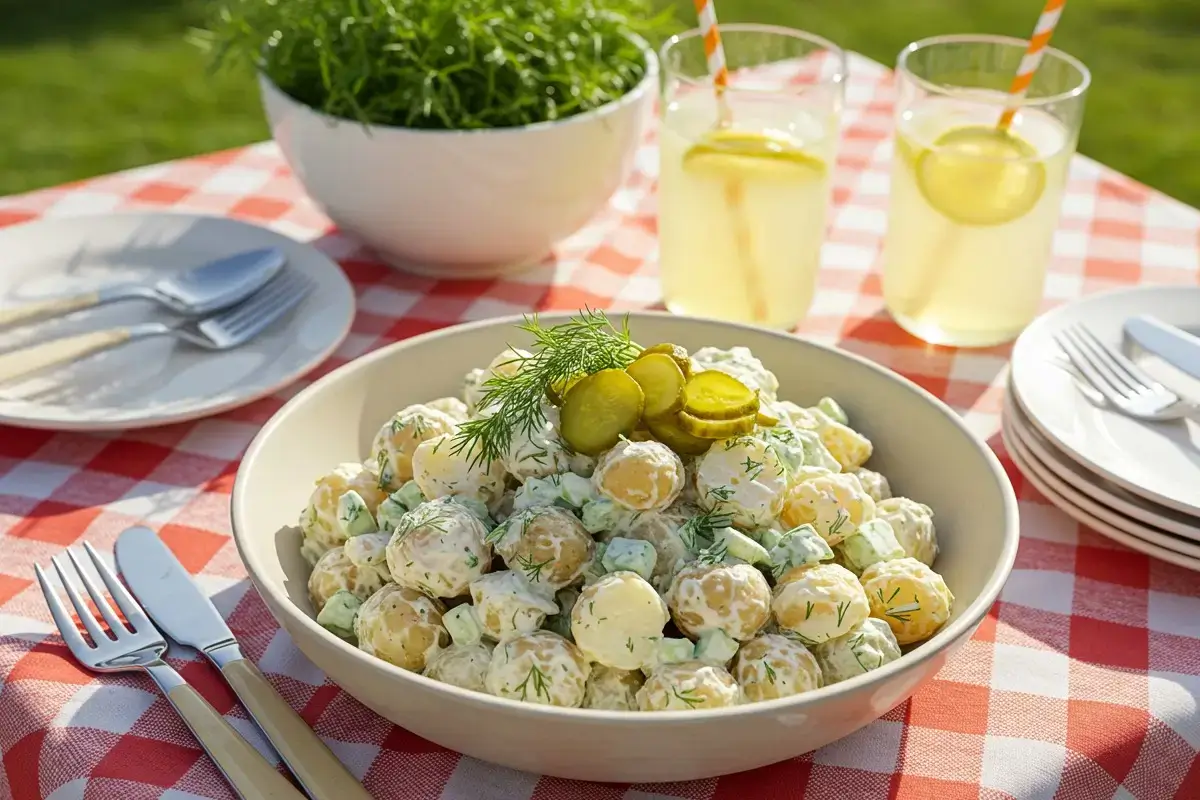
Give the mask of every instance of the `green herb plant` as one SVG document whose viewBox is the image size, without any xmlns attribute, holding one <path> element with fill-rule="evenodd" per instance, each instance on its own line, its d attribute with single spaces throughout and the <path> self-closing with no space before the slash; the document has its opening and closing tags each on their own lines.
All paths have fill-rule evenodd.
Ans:
<svg viewBox="0 0 1200 800">
<path fill-rule="evenodd" d="M 563 119 L 614 102 L 639 84 L 648 71 L 643 46 L 631 33 L 652 39 L 672 26 L 670 11 L 651 16 L 648 0 L 217 0 L 207 28 L 192 37 L 211 50 L 215 65 L 249 61 L 289 97 L 328 115 L 374 125 L 439 130 L 465 130 L 512 127 Z"/>
</svg>

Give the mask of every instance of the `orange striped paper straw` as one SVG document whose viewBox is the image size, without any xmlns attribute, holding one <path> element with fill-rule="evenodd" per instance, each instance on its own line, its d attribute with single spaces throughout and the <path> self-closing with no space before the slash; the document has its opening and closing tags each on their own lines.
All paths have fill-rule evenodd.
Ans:
<svg viewBox="0 0 1200 800">
<path fill-rule="evenodd" d="M 698 19 L 699 28 L 703 37 L 703 42 L 707 65 L 717 96 L 719 117 L 722 123 L 727 123 L 730 116 L 725 102 L 724 93 L 728 83 L 729 73 L 720 36 L 713 0 L 693 0 Z"/>
<path fill-rule="evenodd" d="M 1047 0 L 1009 90 L 1009 104 L 1003 113 L 999 122 L 999 128 L 1003 130 L 1009 127 L 1021 102 L 1025 96 L 1044 55 L 1055 28 L 1060 18 L 1066 0 Z M 696 0 L 698 8 L 701 0 Z"/>
</svg>

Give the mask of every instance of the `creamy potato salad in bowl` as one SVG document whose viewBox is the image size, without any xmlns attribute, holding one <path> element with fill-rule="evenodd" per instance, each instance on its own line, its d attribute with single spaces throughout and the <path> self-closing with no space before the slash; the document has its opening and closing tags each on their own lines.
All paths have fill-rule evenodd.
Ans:
<svg viewBox="0 0 1200 800">
<path fill-rule="evenodd" d="M 249 449 L 235 484 L 233 517 L 238 547 L 268 607 L 306 654 L 349 692 L 387 718 L 446 747 L 521 769 L 604 782 L 678 780 L 739 771 L 804 753 L 856 730 L 909 697 L 977 627 L 1010 570 L 1017 539 L 1016 499 L 996 459 L 945 406 L 905 380 L 854 356 L 784 335 L 735 325 L 646 313 L 616 320 L 588 310 L 575 315 L 465 325 L 393 345 L 336 371 L 297 396 L 266 426 Z"/>
</svg>

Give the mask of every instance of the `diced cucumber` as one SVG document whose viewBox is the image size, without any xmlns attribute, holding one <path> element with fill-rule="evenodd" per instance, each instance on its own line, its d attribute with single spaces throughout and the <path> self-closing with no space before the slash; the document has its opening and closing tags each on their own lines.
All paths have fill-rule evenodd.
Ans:
<svg viewBox="0 0 1200 800">
<path fill-rule="evenodd" d="M 770 563 L 771 559 L 767 549 L 746 535 L 731 527 L 727 527 L 717 530 L 714 537 L 718 543 L 723 541 L 727 555 L 734 557 L 751 564 L 762 563 Z"/>
<path fill-rule="evenodd" d="M 461 645 L 471 645 L 479 643 L 482 637 L 482 629 L 470 604 L 465 603 L 455 607 L 444 614 L 442 620 L 454 643 Z"/>
<path fill-rule="evenodd" d="M 774 528 L 767 528 L 759 530 L 760 537 L 759 542 L 768 552 L 778 545 L 784 537 L 784 533 Z"/>
<path fill-rule="evenodd" d="M 532 508 L 537 508 L 553 506 L 559 498 L 560 488 L 553 479 L 559 476 L 552 476 L 552 478 L 529 477 L 517 490 L 513 500 L 513 513 Z"/>
<path fill-rule="evenodd" d="M 642 668 L 644 672 L 650 673 L 658 667 L 669 664 L 680 663 L 693 660 L 694 656 L 695 644 L 686 638 L 674 638 L 664 637 L 657 642 L 650 661 Z"/>
<path fill-rule="evenodd" d="M 373 568 L 387 570 L 386 559 L 386 549 L 392 534 L 381 532 L 372 532 L 349 538 L 344 546 L 345 554 L 352 564 L 360 568 Z"/>
<path fill-rule="evenodd" d="M 350 639 L 354 637 L 354 622 L 362 603 L 353 593 L 345 590 L 339 590 L 329 598 L 317 616 L 317 622 L 332 633 L 344 639 Z"/>
<path fill-rule="evenodd" d="M 840 546 L 841 553 L 848 567 L 853 571 L 860 573 L 868 567 L 879 562 L 895 560 L 906 557 L 905 551 L 898 541 L 889 522 L 876 518 L 860 524 L 855 533 L 843 540 Z"/>
<path fill-rule="evenodd" d="M 602 559 L 602 565 L 607 573 L 624 570 L 633 571 L 646 580 L 650 581 L 657 559 L 657 554 L 652 544 L 647 541 L 615 537 L 607 543 Z"/>
<path fill-rule="evenodd" d="M 400 487 L 391 497 L 394 497 L 409 510 L 413 510 L 427 500 L 415 480 L 410 480 Z"/>
<path fill-rule="evenodd" d="M 777 579 L 787 571 L 794 567 L 813 564 L 833 558 L 833 551 L 812 525 L 805 524 L 784 533 L 781 540 L 770 552 L 770 561 L 772 574 Z"/>
<path fill-rule="evenodd" d="M 628 512 L 623 509 L 607 498 L 599 498 L 586 503 L 582 508 L 581 520 L 583 525 L 590 533 L 595 534 L 618 529 L 629 516 Z"/>
<path fill-rule="evenodd" d="M 694 647 L 694 658 L 705 663 L 723 666 L 727 665 L 735 656 L 740 644 L 719 628 L 704 632 Z"/>
<path fill-rule="evenodd" d="M 349 490 L 339 497 L 337 508 L 337 516 L 338 526 L 347 538 L 378 530 L 375 519 L 361 495 L 356 490 Z"/>
<path fill-rule="evenodd" d="M 572 472 L 568 472 L 557 476 L 559 483 L 559 498 L 573 508 L 580 509 L 598 497 L 598 493 L 590 480 Z"/>
<path fill-rule="evenodd" d="M 818 402 L 816 407 L 833 420 L 843 425 L 849 425 L 849 420 L 847 415 L 840 405 L 831 397 L 826 396 L 821 398 Z"/>
<path fill-rule="evenodd" d="M 383 500 L 379 505 L 376 513 L 378 525 L 381 531 L 392 533 L 401 522 L 408 509 L 401 501 L 397 499 L 398 491 Z"/>
</svg>

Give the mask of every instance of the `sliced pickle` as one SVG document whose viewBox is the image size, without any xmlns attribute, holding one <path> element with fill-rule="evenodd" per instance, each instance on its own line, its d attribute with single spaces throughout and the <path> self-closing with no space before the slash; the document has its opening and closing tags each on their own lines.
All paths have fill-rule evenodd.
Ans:
<svg viewBox="0 0 1200 800">
<path fill-rule="evenodd" d="M 683 392 L 686 381 L 683 373 L 671 356 L 661 353 L 643 354 L 626 368 L 626 372 L 638 382 L 645 396 L 644 417 L 650 418 L 677 413 L 683 406 Z"/>
<path fill-rule="evenodd" d="M 595 456 L 616 445 L 622 436 L 629 436 L 634 430 L 642 416 L 644 401 L 643 392 L 636 380 L 622 369 L 606 369 L 583 378 L 573 385 L 566 394 L 561 410 L 561 434 L 571 448 L 579 453 Z"/>
<path fill-rule="evenodd" d="M 692 372 L 692 362 L 687 350 L 681 346 L 670 343 L 660 343 L 644 349 L 640 356 L 655 354 L 662 354 L 670 356 L 675 362 L 684 375 L 685 379 L 690 379 Z"/>
<path fill-rule="evenodd" d="M 757 394 L 735 378 L 723 372 L 712 370 L 696 373 L 687 383 L 684 389 L 684 410 L 695 417 L 712 420 L 723 420 L 736 419 L 756 414 L 759 409 L 759 399 Z"/>
<path fill-rule="evenodd" d="M 767 411 L 765 411 L 760 408 L 756 416 L 756 424 L 761 427 L 771 428 L 780 424 L 781 420 Z"/>
<path fill-rule="evenodd" d="M 570 378 L 557 380 L 546 387 L 546 394 L 551 403 L 557 406 L 561 406 L 566 394 L 572 387 L 587 375 L 579 374 Z"/>
<path fill-rule="evenodd" d="M 684 411 L 678 414 L 678 422 L 683 430 L 693 436 L 711 440 L 724 439 L 751 433 L 756 429 L 756 414 L 752 413 L 739 418 L 717 420 L 698 417 Z"/>
<path fill-rule="evenodd" d="M 712 444 L 712 440 L 697 437 L 690 434 L 682 428 L 678 419 L 678 415 L 668 415 L 646 421 L 646 425 L 655 438 L 680 455 L 698 456 L 705 454 Z"/>
</svg>

